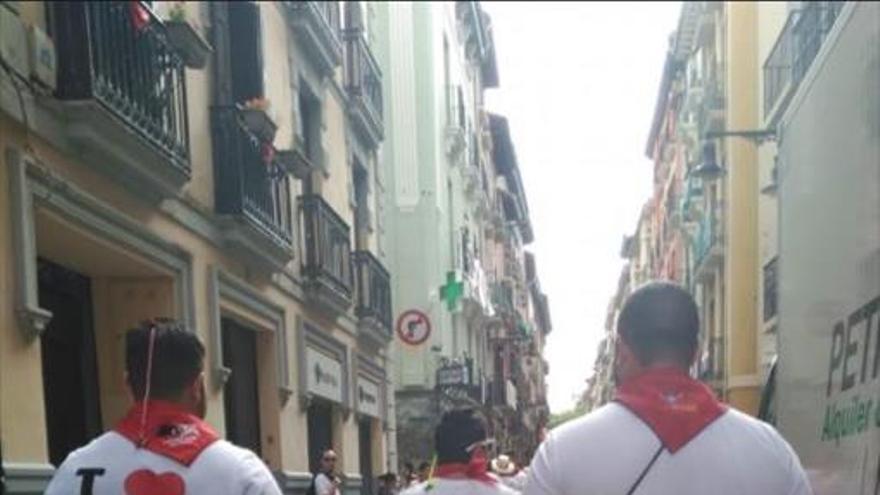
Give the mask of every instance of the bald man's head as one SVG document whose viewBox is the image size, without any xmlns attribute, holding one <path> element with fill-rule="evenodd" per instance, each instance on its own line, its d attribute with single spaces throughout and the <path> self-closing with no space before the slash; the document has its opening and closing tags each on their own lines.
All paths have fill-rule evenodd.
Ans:
<svg viewBox="0 0 880 495">
<path fill-rule="evenodd" d="M 686 368 L 690 366 L 696 351 L 699 331 L 699 319 L 697 307 L 692 297 L 684 288 L 670 282 L 651 282 L 638 289 L 628 297 L 620 313 L 617 324 L 617 332 L 631 350 L 642 366 L 648 366 L 660 362 L 675 362 Z"/>
</svg>

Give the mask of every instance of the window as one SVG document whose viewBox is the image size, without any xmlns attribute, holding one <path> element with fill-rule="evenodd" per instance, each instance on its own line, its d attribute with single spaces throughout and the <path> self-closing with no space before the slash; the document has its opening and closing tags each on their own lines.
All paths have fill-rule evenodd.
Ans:
<svg viewBox="0 0 880 495">
<path fill-rule="evenodd" d="M 320 100 L 309 88 L 304 82 L 301 82 L 299 96 L 299 109 L 301 136 L 306 156 L 312 164 L 318 167 L 323 167 L 322 128 L 322 109 Z"/>
<path fill-rule="evenodd" d="M 765 322 L 777 315 L 778 309 L 778 257 L 775 257 L 763 267 L 763 314 Z"/>
<path fill-rule="evenodd" d="M 352 168 L 355 211 L 355 241 L 357 250 L 362 250 L 367 248 L 367 242 L 368 236 L 372 228 L 372 214 L 369 204 L 369 172 L 356 161 Z"/>
<path fill-rule="evenodd" d="M 241 103 L 251 99 L 264 97 L 263 67 L 261 25 L 259 4 L 247 1 L 245 2 L 228 2 L 229 16 L 229 32 L 230 40 L 229 59 L 233 102 Z"/>
</svg>

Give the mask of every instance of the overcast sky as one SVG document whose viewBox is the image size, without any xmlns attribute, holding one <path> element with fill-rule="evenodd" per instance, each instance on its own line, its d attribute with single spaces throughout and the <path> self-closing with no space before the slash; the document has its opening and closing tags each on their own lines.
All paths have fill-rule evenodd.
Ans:
<svg viewBox="0 0 880 495">
<path fill-rule="evenodd" d="M 549 399 L 552 412 L 560 412 L 573 406 L 592 368 L 603 329 L 607 306 L 623 264 L 619 255 L 623 235 L 634 232 L 639 209 L 651 193 L 651 164 L 644 153 L 669 36 L 675 29 L 681 3 L 557 3 L 483 2 L 483 7 L 492 17 L 501 87 L 487 92 L 488 109 L 508 116 L 530 208 L 536 239 L 530 248 L 536 255 L 542 287 L 549 297 L 554 328 L 544 353 L 550 364 Z"/>
</svg>

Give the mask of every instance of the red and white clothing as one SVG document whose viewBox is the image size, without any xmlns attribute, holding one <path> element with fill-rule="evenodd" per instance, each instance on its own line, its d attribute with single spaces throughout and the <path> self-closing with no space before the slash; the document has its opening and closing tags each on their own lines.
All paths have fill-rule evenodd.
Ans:
<svg viewBox="0 0 880 495">
<path fill-rule="evenodd" d="M 340 491 L 337 484 L 334 482 L 334 478 L 327 474 L 323 473 L 317 473 L 314 480 L 315 486 L 315 491 L 316 495 L 340 495 Z"/>
<path fill-rule="evenodd" d="M 282 495 L 275 480 L 264 463 L 253 453 L 220 439 L 207 423 L 169 403 L 158 401 L 150 401 L 145 423 L 141 404 L 136 405 L 117 427 L 70 454 L 58 469 L 45 493 L 49 495 L 192 495 L 201 494 L 224 495 Z"/>
<path fill-rule="evenodd" d="M 505 486 L 495 475 L 488 472 L 486 455 L 481 449 L 473 453 L 469 463 L 447 463 L 438 465 L 433 473 L 434 477 L 425 482 L 416 485 L 402 492 L 401 495 L 419 495 L 423 494 L 438 495 L 516 495 L 520 493 Z"/>
<path fill-rule="evenodd" d="M 663 369 L 650 371 L 623 383 L 614 401 L 583 417 L 565 424 L 552 431 L 540 447 L 532 462 L 525 491 L 525 495 L 562 495 L 627 494 L 650 464 L 649 468 L 632 494 L 724 495 L 728 494 L 809 495 L 811 490 L 798 458 L 786 441 L 771 426 L 720 404 L 705 385 L 676 370 Z"/>
<path fill-rule="evenodd" d="M 435 479 L 418 484 L 402 492 L 401 495 L 420 495 L 424 494 L 433 495 L 517 495 L 520 493 L 515 491 L 499 482 L 493 484 L 489 484 L 479 481 L 464 478 L 460 479 L 448 478 L 435 478 Z M 431 488 L 427 487 L 431 484 Z"/>
</svg>

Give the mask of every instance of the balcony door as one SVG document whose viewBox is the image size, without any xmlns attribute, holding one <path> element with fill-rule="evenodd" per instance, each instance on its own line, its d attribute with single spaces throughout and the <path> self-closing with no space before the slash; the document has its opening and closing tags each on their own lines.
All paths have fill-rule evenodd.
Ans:
<svg viewBox="0 0 880 495">
<path fill-rule="evenodd" d="M 224 406 L 227 439 L 234 444 L 247 448 L 261 456 L 260 402 L 257 363 L 257 331 L 228 318 L 222 318 L 221 325 L 224 366 L 232 371 L 224 389 Z"/>
<path fill-rule="evenodd" d="M 352 168 L 355 210 L 354 220 L 355 232 L 355 251 L 369 250 L 368 242 L 371 226 L 371 212 L 369 206 L 369 173 L 360 163 L 356 161 Z"/>
<path fill-rule="evenodd" d="M 50 462 L 57 467 L 71 451 L 84 445 L 102 431 L 96 356 L 95 336 L 92 314 L 91 280 L 86 276 L 52 262 L 40 259 L 38 263 L 38 285 L 40 306 L 52 312 L 53 316 L 41 338 L 42 368 L 46 423 Z"/>
</svg>

